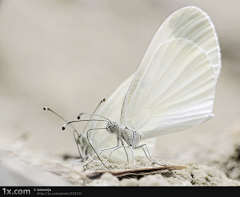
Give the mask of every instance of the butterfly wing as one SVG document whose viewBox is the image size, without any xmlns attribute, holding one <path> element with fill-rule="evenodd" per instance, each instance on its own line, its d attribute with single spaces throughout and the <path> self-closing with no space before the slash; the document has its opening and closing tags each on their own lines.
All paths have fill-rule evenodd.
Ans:
<svg viewBox="0 0 240 197">
<path fill-rule="evenodd" d="M 185 7 L 175 12 L 169 17 L 166 20 L 156 33 L 145 55 L 127 92 L 122 109 L 121 116 L 121 124 L 133 130 L 137 130 L 142 135 L 143 139 L 150 138 L 165 134 L 184 130 L 192 127 L 213 117 L 212 111 L 213 107 L 215 87 L 217 79 L 219 75 L 221 66 L 220 57 L 220 49 L 216 33 L 213 24 L 207 14 L 198 8 L 194 7 Z"/>
<path fill-rule="evenodd" d="M 119 123 L 120 122 L 120 118 L 121 110 L 124 99 L 124 98 L 134 76 L 134 74 L 133 74 L 125 80 L 104 103 L 96 114 L 103 116 L 111 120 Z M 117 145 L 117 139 L 115 135 L 109 133 L 104 130 L 94 130 L 96 131 L 91 131 L 91 133 L 90 138 L 93 145 L 97 152 L 99 153 L 102 149 L 112 147 Z M 118 149 L 115 154 L 114 152 L 110 157 L 110 161 L 119 162 L 126 162 L 126 154 L 123 148 Z M 106 124 L 106 122 L 89 122 L 88 126 L 85 131 L 92 128 L 105 128 Z M 150 152 L 153 147 L 153 145 L 154 139 L 150 139 L 147 142 L 149 145 Z M 135 155 L 144 155 L 144 152 L 141 150 L 138 150 L 134 151 Z M 105 151 L 102 154 L 106 159 L 111 151 Z M 127 147 L 126 149 L 128 153 L 130 161 L 131 159 L 131 151 L 130 153 Z"/>
</svg>

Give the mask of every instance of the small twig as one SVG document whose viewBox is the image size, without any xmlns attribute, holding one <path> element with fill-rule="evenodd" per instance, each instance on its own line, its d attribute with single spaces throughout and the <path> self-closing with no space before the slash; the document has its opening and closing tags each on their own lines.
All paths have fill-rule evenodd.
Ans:
<svg viewBox="0 0 240 197">
<path fill-rule="evenodd" d="M 104 173 L 109 173 L 116 177 L 121 178 L 127 176 L 136 176 L 149 174 L 153 174 L 161 172 L 167 170 L 171 171 L 174 170 L 181 170 L 187 168 L 187 166 L 180 166 L 174 165 L 170 165 L 168 166 L 164 166 L 152 168 L 146 168 L 136 169 L 128 170 L 110 171 L 99 171 L 91 173 L 85 174 L 85 177 L 89 180 L 99 179 Z"/>
</svg>

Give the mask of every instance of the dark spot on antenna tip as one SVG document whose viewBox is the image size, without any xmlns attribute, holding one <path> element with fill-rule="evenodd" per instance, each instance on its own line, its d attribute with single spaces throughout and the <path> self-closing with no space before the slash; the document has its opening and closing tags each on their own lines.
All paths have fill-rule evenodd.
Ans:
<svg viewBox="0 0 240 197">
<path fill-rule="evenodd" d="M 79 121 L 80 118 L 84 113 L 80 113 L 77 118 Z"/>
<path fill-rule="evenodd" d="M 104 97 L 103 101 L 105 102 L 106 100 Z"/>
<path fill-rule="evenodd" d="M 62 130 L 65 130 L 65 127 L 63 125 Z"/>
<path fill-rule="evenodd" d="M 43 107 L 43 110 L 47 110 L 48 108 L 47 107 Z"/>
</svg>

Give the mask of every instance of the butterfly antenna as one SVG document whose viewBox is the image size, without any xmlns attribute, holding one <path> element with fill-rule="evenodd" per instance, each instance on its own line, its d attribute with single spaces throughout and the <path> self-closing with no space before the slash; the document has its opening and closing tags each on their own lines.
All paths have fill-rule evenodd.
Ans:
<svg viewBox="0 0 240 197">
<path fill-rule="evenodd" d="M 107 122 L 111 123 L 111 121 L 107 118 L 103 116 L 97 114 L 87 113 L 80 113 L 77 118 L 79 121 L 81 118 L 81 116 L 85 114 L 88 115 L 96 116 L 101 117 L 107 120 Z"/>
<path fill-rule="evenodd" d="M 70 125 L 73 129 L 73 134 L 77 147 L 80 157 L 83 158 L 83 153 L 81 149 L 79 148 L 75 134 L 76 133 L 79 139 L 81 136 L 78 132 L 74 126 Z M 45 106 L 44 108 L 43 106 L 43 110 L 47 110 L 51 112 L 57 116 L 65 122 L 69 122 L 68 121 L 58 114 L 49 108 Z"/>
<path fill-rule="evenodd" d="M 48 110 L 53 113 L 65 122 L 69 122 L 68 121 L 58 114 L 49 108 L 47 107 L 43 107 L 43 110 Z M 75 131 L 76 129 L 77 134 L 78 133 L 76 128 L 75 127 L 71 125 L 71 126 Z M 78 136 L 80 136 L 79 133 Z"/>
<path fill-rule="evenodd" d="M 94 121 L 100 121 L 109 122 L 105 120 L 93 119 L 88 119 L 86 120 L 79 120 L 71 121 L 66 123 L 62 126 L 62 130 L 65 130 L 66 126 L 69 125 L 71 126 L 72 123 L 78 122 L 82 122 L 87 121 L 87 122 Z"/>
<path fill-rule="evenodd" d="M 105 98 L 101 100 L 99 104 L 98 104 L 96 108 L 93 112 L 92 114 L 94 114 L 101 104 L 107 100 Z M 89 122 L 88 121 L 83 130 L 83 133 L 86 129 Z M 89 119 L 91 119 L 93 115 L 91 115 Z M 78 115 L 79 119 L 80 119 L 80 118 Z"/>
</svg>

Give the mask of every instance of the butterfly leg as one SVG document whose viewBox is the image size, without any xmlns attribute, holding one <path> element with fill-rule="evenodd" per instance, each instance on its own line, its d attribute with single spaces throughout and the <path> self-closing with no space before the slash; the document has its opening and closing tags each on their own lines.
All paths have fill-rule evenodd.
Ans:
<svg viewBox="0 0 240 197">
<path fill-rule="evenodd" d="M 111 147 L 103 149 L 96 155 L 93 157 L 95 158 L 93 158 L 88 162 L 85 164 L 83 165 L 85 166 L 92 162 L 94 160 L 99 156 L 100 156 L 103 151 L 107 150 L 118 147 L 116 146 L 112 147 Z"/>
<path fill-rule="evenodd" d="M 129 165 L 129 161 L 127 152 L 125 148 L 124 142 L 123 141 L 121 137 L 120 140 L 122 144 L 122 145 L 124 148 L 127 158 L 127 162 Z M 126 147 L 128 147 L 127 145 Z"/>
<path fill-rule="evenodd" d="M 155 161 L 151 156 L 151 155 L 146 144 L 143 144 L 136 147 L 134 148 L 137 149 L 142 147 L 146 156 L 152 162 L 156 163 L 157 164 L 162 166 L 166 166 L 166 164 L 161 164 Z M 147 155 L 143 147 L 145 145 L 147 150 L 149 157 Z M 150 159 L 151 158 L 151 160 Z M 150 158 L 149 157 L 150 157 Z"/>
<path fill-rule="evenodd" d="M 105 166 L 105 165 L 101 159 L 100 158 L 96 151 L 92 145 L 90 141 L 88 136 L 90 131 L 93 130 L 105 129 L 107 128 L 97 128 L 93 129 L 89 129 L 86 134 L 88 142 L 96 154 L 96 155 L 98 158 L 107 169 L 110 170 L 110 169 L 106 167 L 108 166 Z M 85 166 L 90 163 L 88 161 L 88 163 L 83 166 Z M 119 140 L 118 143 L 119 145 Z"/>
<path fill-rule="evenodd" d="M 76 144 L 79 152 L 80 157 L 82 158 L 84 156 L 83 151 L 81 145 L 83 145 L 84 144 L 82 140 L 82 136 L 78 134 L 80 133 L 76 132 L 78 131 L 74 129 L 73 132 L 73 134 L 75 141 Z"/>
<path fill-rule="evenodd" d="M 107 159 L 106 160 L 105 162 L 104 160 L 104 164 L 108 161 L 112 153 L 116 150 L 124 146 L 124 145 L 117 147 L 111 151 Z M 103 166 L 103 165 L 99 168 L 100 170 Z"/>
<path fill-rule="evenodd" d="M 116 148 L 111 151 L 107 159 L 104 163 L 105 164 L 109 159 L 113 151 L 114 151 L 122 147 L 124 148 L 127 158 L 127 162 L 129 165 L 129 161 L 127 152 L 125 148 L 125 147 L 129 147 L 126 145 L 124 145 L 124 143 L 122 139 L 121 138 L 117 138 L 121 141 L 122 145 L 123 146 L 117 147 L 118 146 L 117 144 Z M 100 170 L 103 166 L 103 165 L 99 168 Z"/>
<path fill-rule="evenodd" d="M 135 157 L 132 149 L 132 146 L 129 146 L 131 150 L 133 158 L 134 164 L 134 170 L 136 167 Z"/>
<path fill-rule="evenodd" d="M 100 157 L 99 156 L 103 151 L 115 148 L 119 147 L 119 138 L 117 138 L 117 145 L 113 147 L 106 148 L 101 150 L 100 153 L 95 156 L 94 157 L 93 159 L 92 159 L 83 166 L 85 166 L 92 162 L 95 158 L 96 159 L 96 157 Z M 103 164 L 104 166 L 104 163 Z"/>
<path fill-rule="evenodd" d="M 84 164 L 84 162 L 91 156 L 89 154 L 84 157 L 83 158 L 72 161 L 69 165 L 69 168 L 71 168 L 75 165 L 80 164 Z"/>
</svg>

